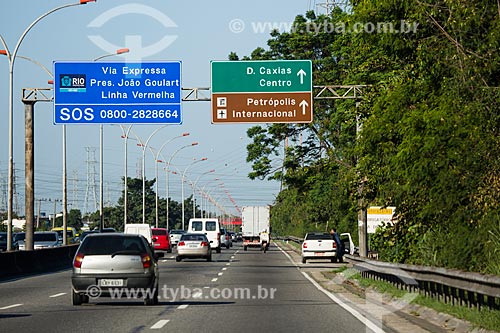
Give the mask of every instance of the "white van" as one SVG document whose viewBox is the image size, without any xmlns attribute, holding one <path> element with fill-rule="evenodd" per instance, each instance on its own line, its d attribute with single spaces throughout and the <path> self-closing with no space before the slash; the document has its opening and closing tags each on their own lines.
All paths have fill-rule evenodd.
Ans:
<svg viewBox="0 0 500 333">
<path fill-rule="evenodd" d="M 138 234 L 144 236 L 149 243 L 153 245 L 152 238 L 152 232 L 151 228 L 149 224 L 142 224 L 136 223 L 138 224 L 126 224 L 124 229 L 124 233 L 127 234 Z"/>
<path fill-rule="evenodd" d="M 189 224 L 187 232 L 190 233 L 204 233 L 207 237 L 210 243 L 211 248 L 215 248 L 217 254 L 221 252 L 220 227 L 219 222 L 217 218 L 192 218 L 189 220 Z"/>
</svg>

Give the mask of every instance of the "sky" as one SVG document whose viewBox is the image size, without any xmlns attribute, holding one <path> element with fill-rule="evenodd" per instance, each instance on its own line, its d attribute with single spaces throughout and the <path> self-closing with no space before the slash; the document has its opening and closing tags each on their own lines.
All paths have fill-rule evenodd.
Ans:
<svg viewBox="0 0 500 333">
<path fill-rule="evenodd" d="M 266 47 L 272 25 L 285 31 L 297 15 L 303 15 L 307 10 L 320 8 L 312 0 L 255 0 L 251 1 L 205 0 L 178 1 L 168 0 L 99 0 L 94 3 L 65 8 L 50 14 L 33 26 L 20 45 L 14 67 L 14 141 L 15 185 L 14 210 L 24 215 L 24 106 L 21 101 L 21 88 L 47 88 L 50 77 L 42 66 L 53 72 L 53 61 L 88 61 L 126 47 L 131 51 L 121 56 L 106 57 L 110 61 L 180 61 L 182 65 L 181 83 L 183 88 L 210 87 L 210 60 L 226 60 L 230 52 L 235 52 L 241 57 L 249 54 L 257 47 Z M 246 134 L 249 124 L 211 124 L 211 104 L 205 101 L 188 101 L 182 103 L 183 124 L 179 125 L 133 125 L 128 139 L 127 176 L 141 178 L 143 149 L 136 144 L 151 136 L 148 147 L 158 150 L 166 142 L 171 140 L 162 150 L 163 159 L 169 159 L 179 148 L 196 141 L 199 145 L 179 150 L 171 160 L 172 168 L 180 173 L 186 171 L 186 178 L 191 182 L 197 181 L 197 187 L 203 187 L 229 213 L 238 215 L 238 207 L 250 205 L 272 205 L 280 188 L 279 182 L 263 180 L 251 180 L 247 177 L 252 167 L 246 160 L 246 146 L 251 142 Z M 53 125 L 54 111 L 53 102 L 37 102 L 35 106 L 34 126 L 35 144 L 35 215 L 40 201 L 40 211 L 49 214 L 54 211 L 54 203 L 46 200 L 62 199 L 62 125 Z M 95 124 L 67 125 L 68 209 L 76 208 L 84 212 L 98 206 L 94 194 L 99 198 L 99 125 Z M 0 33 L 12 53 L 25 29 L 40 16 L 57 7 L 72 3 L 71 0 L 18 0 L 0 2 Z M 120 125 L 103 125 L 103 201 L 105 205 L 115 205 L 123 189 L 122 178 L 125 172 L 125 141 Z M 0 210 L 7 210 L 8 140 L 8 101 L 9 65 L 7 57 L 0 55 Z M 172 200 L 181 201 L 181 176 L 169 174 L 169 193 Z M 145 170 L 147 180 L 155 178 L 155 155 L 147 148 L 145 155 Z M 166 174 L 162 163 L 159 168 L 159 197 L 166 197 Z M 192 194 L 192 188 L 185 183 L 185 198 Z M 172 139 L 188 132 L 189 136 Z M 39 64 L 20 58 L 29 58 Z M 61 209 L 56 202 L 56 211 Z"/>
</svg>

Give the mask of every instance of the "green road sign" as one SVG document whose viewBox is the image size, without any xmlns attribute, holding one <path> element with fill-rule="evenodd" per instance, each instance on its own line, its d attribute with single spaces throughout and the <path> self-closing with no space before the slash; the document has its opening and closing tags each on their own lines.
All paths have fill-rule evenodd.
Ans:
<svg viewBox="0 0 500 333">
<path fill-rule="evenodd" d="M 312 62 L 308 60 L 274 60 L 270 61 L 211 61 L 212 116 L 212 123 L 307 123 L 312 121 Z"/>
<path fill-rule="evenodd" d="M 312 91 L 312 62 L 309 60 L 275 60 L 271 61 L 211 61 L 212 81 L 212 92 L 216 93 L 225 92 L 308 92 Z"/>
</svg>

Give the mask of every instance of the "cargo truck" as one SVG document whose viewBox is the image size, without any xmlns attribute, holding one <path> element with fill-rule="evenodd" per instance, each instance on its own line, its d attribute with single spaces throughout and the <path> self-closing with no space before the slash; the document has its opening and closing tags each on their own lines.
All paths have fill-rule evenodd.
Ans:
<svg viewBox="0 0 500 333">
<path fill-rule="evenodd" d="M 266 251 L 270 243 L 270 210 L 269 206 L 246 206 L 242 208 L 242 236 L 244 249 L 246 252 L 248 247 L 258 247 L 265 251 Z"/>
</svg>

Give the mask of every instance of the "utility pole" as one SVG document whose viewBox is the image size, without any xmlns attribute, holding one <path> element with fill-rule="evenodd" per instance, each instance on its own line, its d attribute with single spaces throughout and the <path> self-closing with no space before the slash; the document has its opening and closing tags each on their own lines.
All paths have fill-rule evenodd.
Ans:
<svg viewBox="0 0 500 333">
<path fill-rule="evenodd" d="M 368 86 L 364 85 L 351 85 L 341 86 L 330 85 L 326 86 L 315 86 L 316 92 L 313 99 L 352 99 L 357 100 L 356 105 L 356 110 L 358 109 L 359 105 L 359 100 L 362 98 L 363 90 Z M 367 257 L 368 253 L 367 217 L 367 213 L 363 196 L 363 189 L 365 181 L 363 176 L 360 174 L 360 183 L 357 190 L 358 194 L 358 227 L 359 249 L 359 253 L 361 257 Z M 358 136 L 361 129 L 361 122 L 358 111 L 356 111 L 356 134 Z"/>
</svg>

